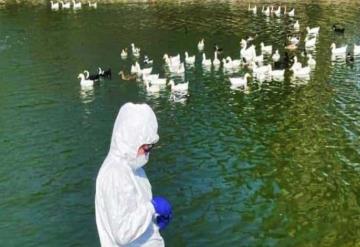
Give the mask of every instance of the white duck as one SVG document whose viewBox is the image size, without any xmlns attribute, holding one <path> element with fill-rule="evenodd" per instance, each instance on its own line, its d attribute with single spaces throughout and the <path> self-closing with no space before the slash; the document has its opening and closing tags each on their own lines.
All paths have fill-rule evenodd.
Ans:
<svg viewBox="0 0 360 247">
<path fill-rule="evenodd" d="M 265 65 L 267 66 L 257 66 L 255 62 L 253 60 L 252 64 L 253 74 L 259 75 L 262 74 L 268 74 L 269 72 L 269 66 Z"/>
<path fill-rule="evenodd" d="M 299 20 L 297 20 L 294 25 L 295 26 L 293 26 L 295 30 L 299 30 L 300 28 Z"/>
<path fill-rule="evenodd" d="M 181 61 L 180 60 L 180 54 L 179 54 L 175 56 L 167 56 L 169 55 L 165 53 L 163 57 L 163 58 L 168 66 L 172 66 L 176 67 L 180 65 Z"/>
<path fill-rule="evenodd" d="M 222 59 L 223 65 L 224 70 L 229 71 L 233 69 L 233 64 L 229 61 L 228 61 L 224 58 Z"/>
<path fill-rule="evenodd" d="M 159 78 L 159 74 L 144 74 L 143 77 L 144 82 L 147 81 L 149 81 L 151 83 L 155 80 Z"/>
<path fill-rule="evenodd" d="M 266 47 L 262 41 L 260 45 L 261 45 L 261 52 L 264 53 L 272 53 L 272 45 L 267 45 Z"/>
<path fill-rule="evenodd" d="M 215 51 L 214 54 L 214 59 L 212 63 L 213 63 L 214 67 L 216 67 L 220 66 L 221 63 L 219 59 L 218 58 L 217 51 Z"/>
<path fill-rule="evenodd" d="M 57 11 L 58 9 L 59 11 L 59 2 L 54 3 L 53 1 L 50 1 L 51 5 L 51 10 Z"/>
<path fill-rule="evenodd" d="M 139 76 L 142 75 L 147 75 L 151 74 L 152 70 L 152 67 L 148 68 L 141 69 L 141 68 L 138 62 L 136 62 L 131 68 L 131 73 L 135 73 L 139 75 Z"/>
<path fill-rule="evenodd" d="M 71 7 L 71 3 L 69 2 L 65 3 L 62 1 L 60 1 L 61 5 L 62 5 L 62 9 L 70 9 Z"/>
<path fill-rule="evenodd" d="M 264 73 L 260 74 L 255 74 L 255 76 L 256 80 L 260 82 L 261 83 L 264 81 L 271 81 L 271 76 L 267 73 Z"/>
<path fill-rule="evenodd" d="M 278 48 L 272 56 L 272 60 L 275 62 L 278 62 L 280 59 L 280 55 L 278 50 Z"/>
<path fill-rule="evenodd" d="M 246 50 L 247 45 L 247 41 L 245 39 L 241 39 L 240 44 L 241 48 L 245 48 Z"/>
<path fill-rule="evenodd" d="M 235 69 L 240 67 L 241 65 L 241 61 L 240 59 L 236 59 L 232 60 L 233 59 L 229 56 L 227 57 L 226 58 L 227 62 L 231 63 L 232 67 Z"/>
<path fill-rule="evenodd" d="M 150 87 L 150 83 L 149 81 L 145 81 L 146 89 L 147 92 L 152 93 L 158 93 L 160 91 L 160 87 L 157 85 L 151 85 Z"/>
<path fill-rule="evenodd" d="M 320 28 L 321 27 L 316 27 L 312 28 L 308 27 L 306 28 L 308 35 L 318 35 Z"/>
<path fill-rule="evenodd" d="M 263 54 L 262 54 L 258 56 L 255 56 L 253 60 L 254 61 L 259 64 L 263 64 L 264 58 Z"/>
<path fill-rule="evenodd" d="M 92 3 L 88 1 L 88 4 L 90 8 L 92 8 L 96 9 L 97 7 L 97 2 Z"/>
<path fill-rule="evenodd" d="M 347 50 L 347 45 L 342 47 L 336 48 L 336 44 L 334 43 L 332 43 L 331 46 L 331 50 L 333 55 L 345 55 Z"/>
<path fill-rule="evenodd" d="M 202 66 L 206 67 L 210 67 L 212 63 L 211 60 L 212 59 L 206 59 L 206 57 L 205 53 L 203 53 L 202 60 Z"/>
<path fill-rule="evenodd" d="M 263 14 L 267 16 L 270 16 L 271 13 L 269 5 L 265 10 L 265 8 L 263 5 L 262 12 Z"/>
<path fill-rule="evenodd" d="M 316 64 L 316 62 L 313 58 L 311 54 L 308 54 L 308 61 L 307 62 L 310 67 L 314 67 Z"/>
<path fill-rule="evenodd" d="M 174 92 L 179 92 L 183 93 L 188 91 L 188 86 L 189 82 L 178 84 L 176 86 L 173 80 L 171 80 L 170 79 L 169 84 L 171 87 L 171 91 Z"/>
<path fill-rule="evenodd" d="M 308 77 L 311 71 L 311 69 L 308 65 L 307 67 L 303 67 L 295 69 L 293 68 L 289 69 L 292 70 L 295 77 Z"/>
<path fill-rule="evenodd" d="M 136 61 L 135 65 L 131 65 L 131 71 L 130 69 L 131 74 L 137 74 L 138 72 L 138 67 L 140 66 L 136 65 L 139 63 L 137 62 Z"/>
<path fill-rule="evenodd" d="M 76 10 L 83 8 L 82 7 L 82 3 L 80 2 L 76 3 L 75 0 L 72 0 L 73 4 L 73 9 Z"/>
<path fill-rule="evenodd" d="M 121 53 L 121 57 L 122 59 L 126 59 L 128 55 L 127 49 L 122 49 Z"/>
<path fill-rule="evenodd" d="M 353 51 L 354 55 L 360 55 L 360 45 L 358 45 L 354 44 L 354 46 Z"/>
<path fill-rule="evenodd" d="M 189 65 L 194 65 L 195 61 L 195 55 L 191 56 L 190 57 L 187 51 L 185 51 L 185 63 Z"/>
<path fill-rule="evenodd" d="M 243 76 L 245 77 L 231 77 L 229 78 L 230 82 L 233 87 L 242 87 L 247 88 L 247 78 L 251 77 L 249 76 L 251 75 L 247 73 Z"/>
<path fill-rule="evenodd" d="M 132 53 L 134 57 L 139 57 L 140 55 L 140 50 L 142 49 L 135 47 L 135 44 L 133 43 L 131 43 Z"/>
<path fill-rule="evenodd" d="M 269 64 L 270 65 L 266 65 L 268 66 L 268 70 L 271 77 L 274 78 L 279 78 L 284 77 L 285 70 L 284 69 L 282 70 L 272 70 L 272 66 Z"/>
<path fill-rule="evenodd" d="M 253 12 L 253 14 L 256 14 L 257 12 L 257 8 L 256 4 L 255 6 L 251 8 L 250 4 L 249 2 L 248 11 Z"/>
<path fill-rule="evenodd" d="M 169 71 L 172 73 L 177 74 L 181 74 L 185 72 L 185 68 L 184 63 L 182 63 L 177 65 L 171 66 L 169 67 Z"/>
<path fill-rule="evenodd" d="M 272 4 L 270 7 L 270 12 L 272 15 L 275 11 L 275 8 Z"/>
<path fill-rule="evenodd" d="M 288 11 L 288 16 L 293 17 L 295 16 L 295 9 L 293 8 L 289 13 Z"/>
<path fill-rule="evenodd" d="M 103 68 L 98 67 L 98 73 L 99 75 L 103 75 L 104 73 L 105 72 L 101 69 Z"/>
<path fill-rule="evenodd" d="M 279 6 L 278 9 L 273 11 L 273 13 L 276 15 L 274 16 L 281 17 L 281 6 Z"/>
<path fill-rule="evenodd" d="M 286 13 L 287 9 L 285 5 L 284 15 L 286 15 L 286 14 L 291 17 L 294 17 L 295 15 L 295 9 L 294 8 L 290 11 L 287 13 L 287 11 Z"/>
<path fill-rule="evenodd" d="M 289 69 L 296 69 L 294 70 L 301 68 L 302 66 L 303 65 L 299 62 L 298 61 L 297 56 L 294 56 L 294 62 L 291 68 Z"/>
<path fill-rule="evenodd" d="M 198 45 L 197 46 L 199 51 L 202 51 L 204 48 L 204 39 L 201 39 L 198 43 Z"/>
<path fill-rule="evenodd" d="M 180 58 L 180 54 L 179 54 L 175 56 L 171 56 L 169 57 L 171 64 L 180 64 L 181 62 Z"/>
<path fill-rule="evenodd" d="M 253 45 L 250 46 L 250 47 L 246 49 L 245 47 L 242 48 L 240 52 L 240 57 L 245 59 L 247 61 L 245 62 L 249 62 L 253 61 L 253 60 L 256 56 L 255 46 Z"/>
<path fill-rule="evenodd" d="M 78 76 L 78 79 L 80 79 L 80 85 L 84 87 L 94 86 L 92 85 L 94 85 L 94 81 L 92 80 L 85 79 L 85 75 L 82 73 L 81 72 Z"/>
<path fill-rule="evenodd" d="M 315 47 L 316 43 L 316 37 L 311 38 L 307 37 L 305 39 L 305 47 L 308 48 Z"/>
<path fill-rule="evenodd" d="M 166 54 L 164 54 L 163 58 L 165 62 L 165 63 L 167 66 L 171 66 L 172 65 L 168 55 Z"/>
</svg>

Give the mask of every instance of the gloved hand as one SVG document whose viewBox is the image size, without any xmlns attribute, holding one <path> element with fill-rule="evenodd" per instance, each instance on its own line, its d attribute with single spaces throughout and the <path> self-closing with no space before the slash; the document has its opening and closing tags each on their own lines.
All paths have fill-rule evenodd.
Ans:
<svg viewBox="0 0 360 247">
<path fill-rule="evenodd" d="M 156 223 L 161 231 L 162 230 L 169 224 L 169 223 L 172 217 L 172 209 L 171 205 L 169 201 L 163 197 L 159 196 L 154 196 L 152 200 L 152 203 L 155 209 L 156 215 Z"/>
</svg>

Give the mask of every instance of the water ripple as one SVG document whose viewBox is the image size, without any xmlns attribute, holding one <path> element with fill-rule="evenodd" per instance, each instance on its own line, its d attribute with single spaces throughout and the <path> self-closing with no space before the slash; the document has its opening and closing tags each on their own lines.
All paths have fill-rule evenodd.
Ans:
<svg viewBox="0 0 360 247">
<path fill-rule="evenodd" d="M 98 245 L 93 206 L 95 178 L 100 165 L 108 150 L 112 126 L 120 105 L 128 101 L 150 103 L 158 117 L 160 140 L 146 168 L 155 194 L 166 195 L 174 206 L 174 220 L 163 235 L 168 246 L 286 246 L 290 245 L 343 246 L 355 246 L 359 241 L 359 201 L 357 195 L 359 184 L 360 88 L 359 57 L 350 65 L 342 58 L 331 62 L 330 45 L 333 41 L 338 45 L 360 43 L 357 29 L 359 12 L 354 3 L 344 2 L 336 7 L 324 1 L 311 1 L 287 4 L 296 7 L 296 18 L 254 16 L 246 10 L 248 3 L 236 1 L 165 1 L 157 4 L 127 4 L 102 5 L 95 11 L 87 9 L 76 12 L 53 12 L 41 7 L 4 8 L 0 10 L 0 52 L 1 56 L 0 125 L 1 134 L 0 153 L 3 162 L 0 171 L 0 188 L 3 194 L 0 206 L 3 217 L 0 237 L 4 245 L 11 246 L 17 238 L 17 245 L 36 246 Z M 284 55 L 287 35 L 293 35 L 292 26 L 297 19 L 300 23 L 300 36 L 303 41 L 306 26 L 321 26 L 317 48 L 312 53 L 318 64 L 308 79 L 294 79 L 288 71 L 283 81 L 249 81 L 249 90 L 231 90 L 228 76 L 243 76 L 249 69 L 243 68 L 233 72 L 202 68 L 196 45 L 201 38 L 205 38 L 205 54 L 213 59 L 213 45 L 217 44 L 224 49 L 224 56 L 239 57 L 241 38 L 252 35 L 259 54 L 260 41 L 271 45 Z M 174 55 L 186 51 L 197 56 L 196 67 L 187 70 L 184 78 L 174 77 L 176 81 L 188 80 L 190 84 L 189 95 L 184 102 L 173 102 L 168 88 L 155 95 L 148 95 L 142 83 L 121 81 L 116 75 L 119 69 L 129 70 L 134 59 L 120 60 L 119 52 L 133 42 L 155 61 L 153 70 L 162 77 L 169 76 L 164 69 L 162 57 L 164 53 Z M 112 67 L 114 75 L 113 80 L 103 80 L 91 90 L 82 90 L 76 77 L 84 69 L 94 72 L 99 66 L 103 68 Z M 330 30 L 333 22 L 342 23 L 346 28 L 345 35 L 337 35 Z M 301 40 L 298 51 L 293 52 L 304 65 L 307 59 L 302 55 L 304 44 Z"/>
</svg>

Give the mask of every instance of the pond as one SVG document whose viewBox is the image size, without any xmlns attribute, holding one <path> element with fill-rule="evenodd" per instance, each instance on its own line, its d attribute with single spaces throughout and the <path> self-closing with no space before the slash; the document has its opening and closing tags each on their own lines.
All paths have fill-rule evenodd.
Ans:
<svg viewBox="0 0 360 247">
<path fill-rule="evenodd" d="M 326 1 L 288 4 L 296 9 L 295 17 L 267 17 L 260 13 L 255 16 L 247 10 L 247 3 L 232 1 L 177 1 L 152 4 L 137 3 L 99 4 L 96 10 L 85 7 L 78 11 L 67 10 L 51 11 L 49 6 L 19 6 L 0 9 L 0 152 L 1 229 L 0 236 L 2 246 L 99 246 L 94 213 L 95 180 L 99 168 L 108 151 L 113 124 L 120 106 L 128 101 L 149 103 L 158 116 L 160 141 L 154 150 L 146 169 L 154 194 L 166 196 L 174 206 L 174 218 L 171 224 L 162 234 L 168 246 L 358 246 L 360 240 L 360 57 L 350 64 L 340 59 L 332 61 L 330 46 L 334 41 L 337 46 L 359 44 L 360 9 L 356 1 L 330 5 Z M 248 69 L 242 67 L 230 73 L 221 69 L 203 69 L 200 61 L 202 54 L 197 48 L 198 40 L 205 39 L 204 54 L 213 59 L 213 45 L 218 44 L 223 50 L 223 57 L 240 58 L 240 40 L 249 35 L 256 36 L 253 42 L 259 55 L 261 42 L 274 47 L 283 57 L 285 41 L 299 19 L 301 40 L 298 51 L 291 52 L 305 66 L 307 58 L 301 55 L 307 27 L 321 26 L 314 54 L 316 66 L 307 80 L 296 80 L 287 69 L 284 80 L 259 82 L 252 76 L 249 81 L 247 90 L 232 90 L 228 77 L 243 76 Z M 117 74 L 121 69 L 128 73 L 135 60 L 130 56 L 123 61 L 119 55 L 124 47 L 130 48 L 130 42 L 141 48 L 140 62 L 145 54 L 154 60 L 153 71 L 163 78 L 170 76 L 164 68 L 163 54 L 181 54 L 182 61 L 186 50 L 197 59 L 194 67 L 187 67 L 184 76 L 174 78 L 176 82 L 189 81 L 189 96 L 180 102 L 174 101 L 168 87 L 155 94 L 148 94 L 142 82 L 121 80 Z M 103 80 L 90 90 L 82 90 L 77 75 L 86 69 L 93 73 L 99 68 L 112 68 L 113 80 Z M 344 34 L 337 34 L 330 29 L 334 23 L 341 23 L 345 28 Z"/>
</svg>

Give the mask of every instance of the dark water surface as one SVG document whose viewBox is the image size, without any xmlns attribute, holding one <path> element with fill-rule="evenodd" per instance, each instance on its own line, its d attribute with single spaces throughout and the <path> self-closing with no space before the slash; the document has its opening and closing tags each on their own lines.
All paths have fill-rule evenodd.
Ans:
<svg viewBox="0 0 360 247">
<path fill-rule="evenodd" d="M 108 151 L 113 123 L 120 106 L 127 101 L 144 101 L 151 105 L 158 116 L 160 140 L 146 168 L 154 193 L 167 196 L 174 206 L 174 219 L 170 227 L 163 233 L 167 246 L 359 246 L 360 239 L 360 58 L 351 67 L 342 61 L 330 62 L 330 44 L 345 45 L 359 44 L 360 7 L 358 3 L 333 5 L 319 3 L 295 4 L 297 15 L 295 19 L 254 16 L 247 12 L 247 3 L 220 1 L 214 2 L 100 5 L 97 10 L 66 11 L 52 12 L 46 7 L 21 7 L 0 9 L 0 228 L 0 246 L 99 246 L 94 214 L 95 179 L 99 168 Z M 319 40 L 315 53 L 317 66 L 307 83 L 294 82 L 288 73 L 284 82 L 258 82 L 250 80 L 248 92 L 230 90 L 228 76 L 221 71 L 204 71 L 198 64 L 192 69 L 188 69 L 185 76 L 190 82 L 189 97 L 186 103 L 175 103 L 169 100 L 170 92 L 166 89 L 156 96 L 149 96 L 141 82 L 122 81 L 116 76 L 111 80 L 103 81 L 91 90 L 82 91 L 76 77 L 84 68 L 94 72 L 98 66 L 112 68 L 115 75 L 121 68 L 129 70 L 132 59 L 120 60 L 120 50 L 133 42 L 154 60 L 154 71 L 165 77 L 162 56 L 166 53 L 173 55 L 187 51 L 200 57 L 196 47 L 197 42 L 204 36 L 206 54 L 212 58 L 212 46 L 215 42 L 224 48 L 224 54 L 239 58 L 240 39 L 250 34 L 258 34 L 255 43 L 271 44 L 282 52 L 287 34 L 296 18 L 300 20 L 302 40 L 307 26 L 321 26 Z M 345 35 L 336 35 L 331 30 L 331 25 L 338 21 L 346 27 Z M 306 59 L 298 51 L 297 55 L 303 63 Z M 243 69 L 234 75 L 244 75 Z"/>
</svg>

